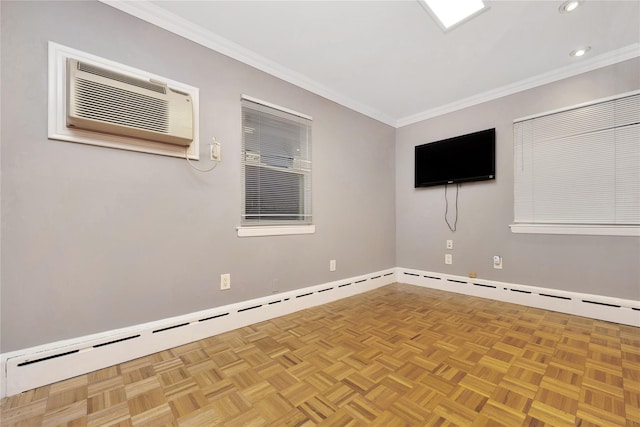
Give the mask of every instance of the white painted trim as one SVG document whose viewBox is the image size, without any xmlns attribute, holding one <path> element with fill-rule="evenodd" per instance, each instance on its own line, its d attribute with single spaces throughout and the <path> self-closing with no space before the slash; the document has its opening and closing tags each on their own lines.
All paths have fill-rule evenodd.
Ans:
<svg viewBox="0 0 640 427">
<path fill-rule="evenodd" d="M 189 314 L 77 338 L 47 344 L 11 352 L 0 355 L 0 398 L 121 363 L 242 327 L 341 299 L 396 282 L 395 268 L 263 297 Z"/>
<path fill-rule="evenodd" d="M 557 81 L 581 74 L 631 59 L 635 58 L 640 56 L 640 43 L 636 43 L 629 46 L 583 61 L 554 70 L 526 79 L 463 99 L 432 109 L 398 119 L 395 126 L 398 128 L 480 104 Z"/>
<path fill-rule="evenodd" d="M 199 89 L 170 79 L 68 47 L 50 41 L 48 45 L 49 49 L 48 66 L 48 138 L 58 140 L 126 150 L 182 158 L 188 157 L 199 161 Z M 67 57 L 100 65 L 99 66 L 138 78 L 158 80 L 164 82 L 169 86 L 191 95 L 194 110 L 193 123 L 193 130 L 194 138 L 185 153 L 185 147 L 135 138 L 95 132 L 80 129 L 68 128 L 66 124 L 66 61 Z"/>
<path fill-rule="evenodd" d="M 316 225 L 284 225 L 280 226 L 276 225 L 267 225 L 265 226 L 243 227 L 235 227 L 238 232 L 238 237 L 251 237 L 274 236 L 284 236 L 296 234 L 312 234 L 316 232 Z"/>
<path fill-rule="evenodd" d="M 241 226 L 237 227 L 237 231 L 238 237 L 249 237 L 272 236 L 290 235 L 307 234 L 311 234 L 315 233 L 315 225 L 305 225 L 295 226 Z"/>
<path fill-rule="evenodd" d="M 514 124 L 520 122 L 538 118 L 550 115 L 581 108 L 586 107 L 597 104 L 619 99 L 640 94 L 640 90 L 635 90 L 623 93 L 595 100 L 591 100 L 586 102 L 549 111 L 547 111 L 524 117 L 514 119 L 513 122 Z"/>
<path fill-rule="evenodd" d="M 242 94 L 241 96 L 241 100 L 245 100 L 277 110 L 302 118 L 312 121 L 313 120 L 311 116 L 280 106 L 266 101 L 261 100 L 257 98 Z"/>
<path fill-rule="evenodd" d="M 396 271 L 398 282 L 501 301 L 596 319 L 628 325 L 640 327 L 640 301 L 597 295 L 573 292 L 547 288 L 466 277 L 398 267 Z"/>
<path fill-rule="evenodd" d="M 509 224 L 512 233 L 521 234 L 552 234 L 575 235 L 589 235 L 612 236 L 635 236 L 640 237 L 640 226 L 628 226 L 622 225 L 618 226 L 614 225 L 609 226 L 601 225 L 575 225 L 553 224 Z"/>
<path fill-rule="evenodd" d="M 234 59 L 286 81 L 388 125 L 397 128 L 493 100 L 522 91 L 570 77 L 640 56 L 640 42 L 590 59 L 581 59 L 580 62 L 508 85 L 415 114 L 398 119 L 335 91 L 303 75 L 259 55 L 254 52 L 215 34 L 185 19 L 147 1 L 99 0 L 103 3 Z"/>
<path fill-rule="evenodd" d="M 0 398 L 148 355 L 242 327 L 341 299 L 397 282 L 485 298 L 640 327 L 640 301 L 565 291 L 426 271 L 399 267 L 291 291 L 157 321 L 0 354 Z"/>
</svg>

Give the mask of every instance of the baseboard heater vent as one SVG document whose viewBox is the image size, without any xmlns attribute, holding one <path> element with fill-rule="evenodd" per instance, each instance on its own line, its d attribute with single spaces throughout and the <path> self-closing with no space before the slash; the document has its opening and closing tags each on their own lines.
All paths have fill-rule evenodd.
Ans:
<svg viewBox="0 0 640 427">
<path fill-rule="evenodd" d="M 78 349 L 66 352 L 45 357 L 37 359 L 31 360 L 30 360 L 17 364 L 18 367 L 21 367 L 30 365 L 62 357 L 77 353 L 81 350 Z"/>
<path fill-rule="evenodd" d="M 152 331 L 153 334 L 158 333 L 182 327 L 189 325 L 189 323 L 181 323 L 183 324 L 179 324 L 155 330 Z"/>
<path fill-rule="evenodd" d="M 484 284 L 478 283 L 473 283 L 474 286 L 484 287 L 487 288 L 491 288 L 496 289 L 497 287 L 493 285 Z"/>
<path fill-rule="evenodd" d="M 554 295 L 550 294 L 543 293 L 539 293 L 540 296 L 546 297 L 559 299 L 566 300 L 571 300 L 571 298 L 570 297 Z"/>
<path fill-rule="evenodd" d="M 302 295 L 297 295 L 296 298 L 300 298 L 308 296 L 313 295 L 313 292 L 309 292 L 311 293 L 300 294 Z"/>
<path fill-rule="evenodd" d="M 406 283 L 419 286 L 507 302 L 554 311 L 640 327 L 640 302 L 636 300 L 628 300 L 612 297 L 572 292 L 568 291 L 475 278 L 471 283 L 465 277 L 426 271 L 398 268 L 396 276 Z M 451 286 L 456 283 L 463 284 L 471 284 L 474 286 Z"/>
<path fill-rule="evenodd" d="M 586 300 L 582 300 L 583 303 L 594 304 L 604 306 L 619 308 L 621 307 L 620 305 L 604 303 L 602 302 L 592 301 Z"/>
<path fill-rule="evenodd" d="M 255 306 L 254 306 L 243 308 L 236 311 L 239 313 L 247 311 L 256 309 L 262 307 L 262 305 L 257 305 Z"/>
<path fill-rule="evenodd" d="M 136 335 L 127 337 L 107 342 L 99 344 L 94 345 L 93 348 L 97 348 L 119 343 L 133 339 L 140 337 L 140 333 Z"/>
<path fill-rule="evenodd" d="M 200 322 L 203 322 L 215 319 L 229 315 L 228 311 L 227 313 L 218 314 L 218 315 L 211 316 L 201 319 L 197 320 Z"/>
</svg>

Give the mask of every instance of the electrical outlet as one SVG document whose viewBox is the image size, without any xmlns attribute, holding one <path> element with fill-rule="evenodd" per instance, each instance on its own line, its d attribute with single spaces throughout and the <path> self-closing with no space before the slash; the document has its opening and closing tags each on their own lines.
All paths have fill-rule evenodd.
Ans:
<svg viewBox="0 0 640 427">
<path fill-rule="evenodd" d="M 230 289 L 230 274 L 221 274 L 220 279 L 220 288 L 221 290 L 225 290 Z"/>
<path fill-rule="evenodd" d="M 445 254 L 445 264 L 450 265 L 452 264 L 452 254 Z"/>
<path fill-rule="evenodd" d="M 446 248 L 450 250 L 453 249 L 453 240 L 447 240 L 446 243 Z"/>
<path fill-rule="evenodd" d="M 493 268 L 496 269 L 502 269 L 503 267 L 502 268 L 503 261 L 501 256 L 497 256 L 497 255 L 493 257 Z"/>
<path fill-rule="evenodd" d="M 329 267 L 330 271 L 336 271 L 336 260 L 330 260 Z"/>
</svg>

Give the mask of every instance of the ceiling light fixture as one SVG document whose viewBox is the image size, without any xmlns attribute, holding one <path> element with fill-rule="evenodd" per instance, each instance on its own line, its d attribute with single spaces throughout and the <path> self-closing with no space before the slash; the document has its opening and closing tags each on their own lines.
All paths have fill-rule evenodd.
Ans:
<svg viewBox="0 0 640 427">
<path fill-rule="evenodd" d="M 570 53 L 570 56 L 575 57 L 580 57 L 584 55 L 589 51 L 591 50 L 591 47 L 590 46 L 586 46 L 586 47 L 577 48 Z"/>
<path fill-rule="evenodd" d="M 576 0 L 568 0 L 561 4 L 559 8 L 559 12 L 562 13 L 569 13 L 573 11 L 580 5 L 580 1 Z"/>
<path fill-rule="evenodd" d="M 419 3 L 432 15 L 445 31 L 450 29 L 454 26 L 478 14 L 487 8 L 482 0 L 459 0 L 455 1 L 449 0 L 419 0 Z"/>
</svg>

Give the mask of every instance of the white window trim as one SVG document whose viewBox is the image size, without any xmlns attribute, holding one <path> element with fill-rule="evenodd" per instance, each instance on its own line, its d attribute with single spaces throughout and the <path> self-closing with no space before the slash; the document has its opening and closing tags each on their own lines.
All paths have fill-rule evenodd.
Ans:
<svg viewBox="0 0 640 427">
<path fill-rule="evenodd" d="M 237 231 L 238 237 L 250 237 L 273 236 L 290 235 L 311 234 L 315 233 L 315 225 L 285 226 L 279 226 L 275 225 L 273 226 L 241 226 L 237 227 Z"/>
<path fill-rule="evenodd" d="M 199 160 L 199 92 L 198 88 L 103 58 L 49 41 L 48 46 L 48 139 L 93 145 L 139 152 L 184 158 Z M 191 95 L 194 110 L 193 121 L 194 140 L 189 145 L 185 156 L 185 147 L 135 138 L 66 127 L 66 58 L 89 62 L 120 73 L 125 73 L 138 78 L 157 80 L 167 83 L 168 85 Z"/>
<path fill-rule="evenodd" d="M 576 225 L 554 224 L 509 224 L 512 233 L 521 234 L 552 234 L 575 235 L 590 235 L 613 236 L 636 236 L 640 237 L 640 226 L 617 226 L 595 225 Z"/>
</svg>

